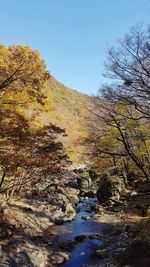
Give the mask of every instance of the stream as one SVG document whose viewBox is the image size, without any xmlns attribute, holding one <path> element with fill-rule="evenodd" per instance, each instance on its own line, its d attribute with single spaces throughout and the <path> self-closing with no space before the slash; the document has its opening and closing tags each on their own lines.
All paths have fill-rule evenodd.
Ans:
<svg viewBox="0 0 150 267">
<path fill-rule="evenodd" d="M 96 267 L 101 266 L 100 261 L 96 254 L 96 251 L 99 247 L 103 240 L 104 235 L 110 232 L 112 226 L 101 223 L 96 223 L 92 217 L 95 211 L 91 211 L 91 206 L 97 204 L 97 200 L 89 198 L 90 199 L 85 199 L 78 204 L 77 209 L 77 214 L 75 220 L 71 221 L 72 222 L 67 222 L 62 225 L 56 225 L 52 227 L 52 234 L 55 236 L 52 241 L 56 244 L 56 252 L 59 246 L 60 251 L 67 252 L 67 254 L 69 250 L 69 259 L 62 264 L 57 265 L 63 267 L 79 267 L 88 266 L 88 267 L 92 266 Z M 77 236 L 83 238 L 84 240 L 78 242 L 74 241 Z M 88 216 L 87 218 L 86 220 L 86 216 Z"/>
</svg>

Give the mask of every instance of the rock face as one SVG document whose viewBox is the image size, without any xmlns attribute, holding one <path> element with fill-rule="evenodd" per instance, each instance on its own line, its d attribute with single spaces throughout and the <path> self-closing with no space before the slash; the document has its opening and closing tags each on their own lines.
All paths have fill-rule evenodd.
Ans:
<svg viewBox="0 0 150 267">
<path fill-rule="evenodd" d="M 30 241 L 25 238 L 24 239 L 24 240 L 19 239 L 19 237 L 14 238 L 12 239 L 6 240 L 0 242 L 0 266 L 3 267 L 10 267 L 14 266 L 19 267 L 32 267 L 36 266 L 41 267 L 45 267 L 49 262 L 49 253 L 44 246 L 36 246 L 30 239 Z"/>
<path fill-rule="evenodd" d="M 84 168 L 74 169 L 74 173 L 76 174 L 77 182 L 79 189 L 90 189 L 92 184 L 92 181 L 89 175 L 89 171 L 85 166 Z"/>
<path fill-rule="evenodd" d="M 56 207 L 55 213 L 53 217 L 53 222 L 57 224 L 63 224 L 63 222 L 72 220 L 75 218 L 76 214 L 74 206 L 79 200 L 78 196 L 79 192 L 79 190 L 70 188 L 68 187 L 61 187 L 55 184 L 51 184 L 53 185 L 50 185 L 44 189 L 43 193 L 47 202 Z"/>
<path fill-rule="evenodd" d="M 81 176 L 77 178 L 77 182 L 79 186 L 80 189 L 87 189 L 91 188 L 91 178 L 87 176 L 88 177 L 84 176 Z"/>
<path fill-rule="evenodd" d="M 62 187 L 56 184 L 51 184 L 43 190 L 43 193 L 46 199 L 50 204 L 55 205 L 63 209 L 65 209 L 66 206 L 71 203 L 73 205 L 79 201 L 78 194 L 79 194 L 79 190 L 77 189 L 67 187 L 66 185 L 62 186 Z"/>
<path fill-rule="evenodd" d="M 100 204 L 104 203 L 109 200 L 115 201 L 113 202 L 119 201 L 121 193 L 121 192 L 125 190 L 125 185 L 122 177 L 116 176 L 118 175 L 113 175 L 109 173 L 100 177 L 99 182 L 99 187 L 97 191 L 97 197 L 98 201 Z"/>
</svg>

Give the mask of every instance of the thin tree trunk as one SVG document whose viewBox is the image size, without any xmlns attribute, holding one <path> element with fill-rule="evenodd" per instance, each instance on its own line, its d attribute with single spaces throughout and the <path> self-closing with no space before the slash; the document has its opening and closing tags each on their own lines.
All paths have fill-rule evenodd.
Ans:
<svg viewBox="0 0 150 267">
<path fill-rule="evenodd" d="M 3 185 L 6 174 L 5 172 L 4 172 L 1 179 L 0 183 L 0 187 L 2 187 L 2 185 Z"/>
</svg>

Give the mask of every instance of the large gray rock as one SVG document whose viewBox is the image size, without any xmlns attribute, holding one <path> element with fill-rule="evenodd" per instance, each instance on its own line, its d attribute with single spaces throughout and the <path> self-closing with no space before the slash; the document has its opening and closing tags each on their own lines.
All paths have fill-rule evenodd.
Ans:
<svg viewBox="0 0 150 267">
<path fill-rule="evenodd" d="M 58 252 L 54 253 L 51 257 L 52 265 L 53 263 L 55 267 L 56 265 L 57 264 L 61 264 L 65 262 L 65 261 L 69 259 L 69 255 L 63 252 Z"/>
<path fill-rule="evenodd" d="M 39 245 L 38 248 L 33 242 L 29 241 L 27 241 L 24 237 L 24 241 L 16 238 L 7 240 L 0 245 L 0 266 L 3 267 L 14 267 L 12 266 L 19 267 L 35 267 L 33 266 L 43 267 L 47 266 L 47 265 L 49 261 L 49 252 L 43 245 L 43 247 Z"/>
<path fill-rule="evenodd" d="M 69 204 L 69 200 L 65 195 L 65 193 L 63 187 L 62 188 L 57 185 L 53 184 L 50 185 L 44 189 L 43 194 L 44 192 L 47 201 L 51 204 L 59 207 L 62 208 L 68 204 Z"/>
<path fill-rule="evenodd" d="M 119 201 L 121 193 L 121 192 L 125 190 L 125 186 L 123 178 L 119 176 L 115 175 L 110 175 L 109 173 L 100 177 L 99 182 L 99 187 L 97 191 L 97 197 L 99 204 L 104 203 L 111 199 L 111 200 L 115 201 Z"/>
</svg>

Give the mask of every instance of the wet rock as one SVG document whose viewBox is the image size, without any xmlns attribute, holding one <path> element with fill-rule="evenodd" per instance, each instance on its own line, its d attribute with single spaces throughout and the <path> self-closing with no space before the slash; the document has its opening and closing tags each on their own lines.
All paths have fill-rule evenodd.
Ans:
<svg viewBox="0 0 150 267">
<path fill-rule="evenodd" d="M 84 220 L 88 220 L 92 218 L 91 217 L 87 215 L 83 215 L 80 217 Z"/>
<path fill-rule="evenodd" d="M 77 244 L 76 241 L 72 240 L 74 241 L 70 240 L 65 240 L 67 241 L 63 241 L 58 244 L 59 247 L 65 251 L 69 252 L 72 251 L 72 250 L 75 246 Z"/>
<path fill-rule="evenodd" d="M 80 191 L 80 196 L 83 197 L 94 198 L 96 194 L 94 190 L 90 190 L 82 189 Z"/>
<path fill-rule="evenodd" d="M 90 213 L 91 213 L 91 210 L 89 209 L 84 209 L 85 212 Z"/>
<path fill-rule="evenodd" d="M 76 215 L 76 211 L 75 210 L 72 206 L 73 205 L 69 204 L 66 206 L 66 210 L 63 218 L 64 221 L 70 221 L 74 219 L 75 219 Z"/>
<path fill-rule="evenodd" d="M 107 201 L 112 195 L 111 188 L 111 183 L 107 176 L 102 177 L 100 178 L 99 187 L 97 191 L 97 198 L 99 203 L 103 203 Z"/>
<path fill-rule="evenodd" d="M 92 211 L 98 210 L 97 209 L 97 205 L 95 204 L 93 204 L 90 206 L 91 210 Z"/>
<path fill-rule="evenodd" d="M 80 255 L 83 256 L 85 255 L 85 252 L 80 252 Z"/>
<path fill-rule="evenodd" d="M 78 242 L 83 242 L 86 238 L 86 236 L 84 235 L 77 235 L 76 237 L 75 235 L 75 240 Z"/>
<path fill-rule="evenodd" d="M 91 190 L 87 192 L 86 195 L 87 196 L 90 198 L 95 198 L 96 192 L 92 190 Z"/>
<path fill-rule="evenodd" d="M 62 264 L 64 262 L 69 259 L 69 255 L 63 252 L 57 252 L 59 253 L 54 253 L 51 257 L 52 262 L 55 264 Z"/>
<path fill-rule="evenodd" d="M 93 239 L 100 240 L 103 236 L 103 234 L 101 233 L 92 233 L 94 234 L 90 234 L 88 237 L 89 239 Z"/>
</svg>

